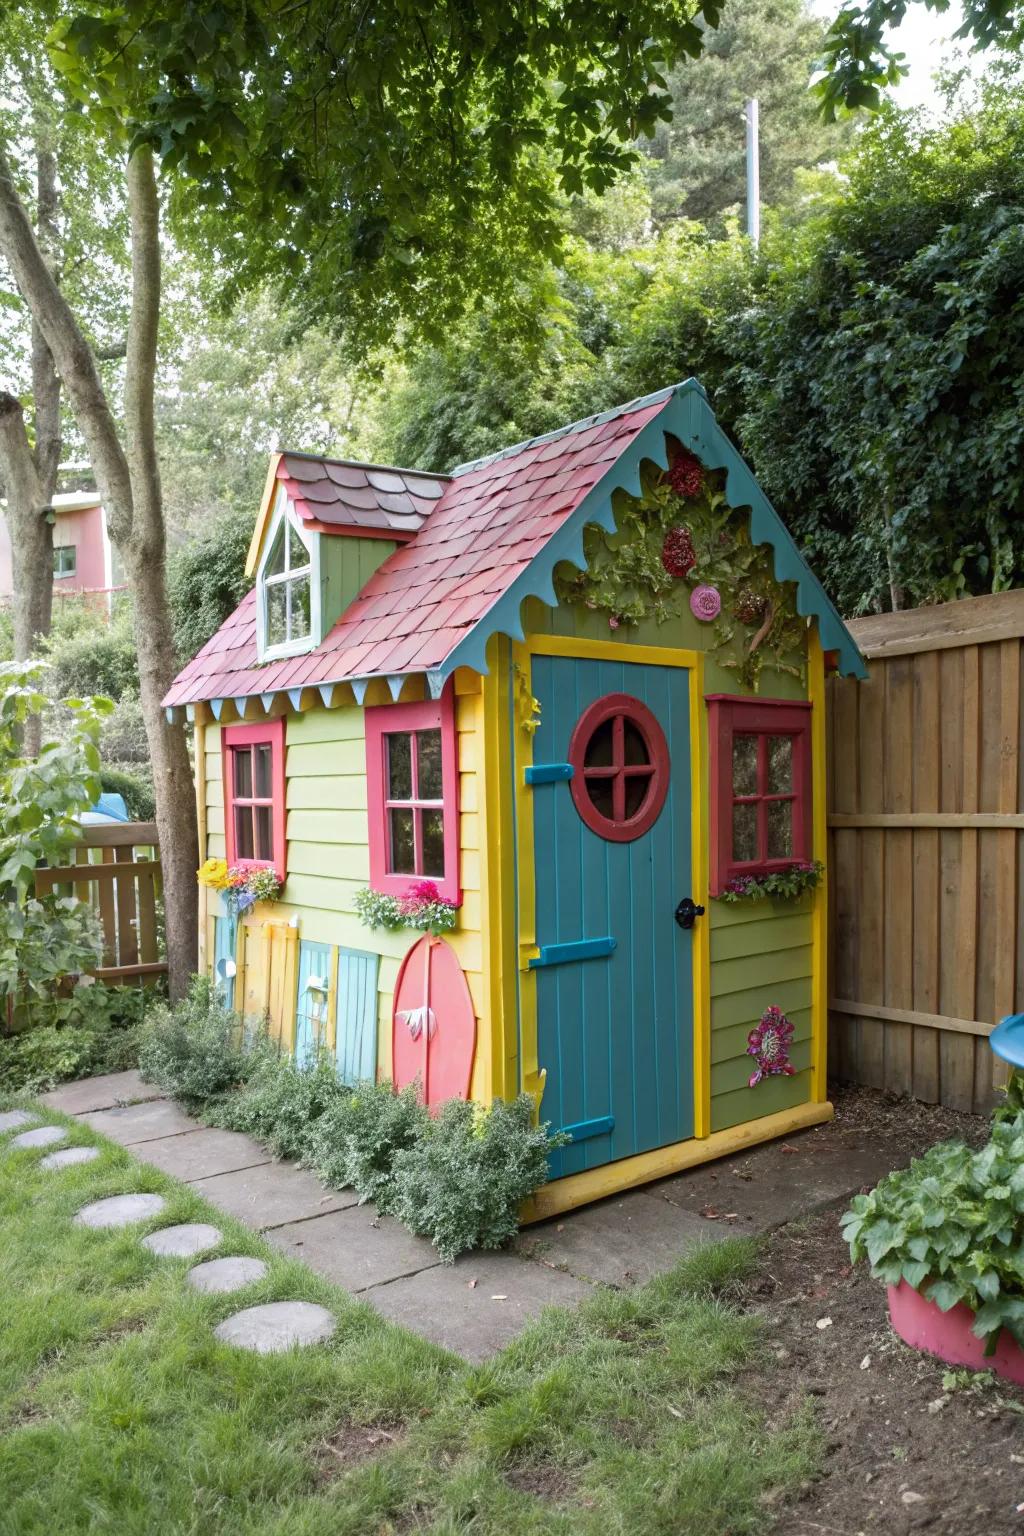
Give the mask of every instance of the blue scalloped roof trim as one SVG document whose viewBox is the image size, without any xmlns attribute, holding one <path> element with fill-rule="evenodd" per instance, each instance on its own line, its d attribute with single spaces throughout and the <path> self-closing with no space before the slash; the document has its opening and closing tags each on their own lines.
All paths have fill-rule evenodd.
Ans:
<svg viewBox="0 0 1024 1536">
<path fill-rule="evenodd" d="M 646 459 L 667 470 L 666 433 L 671 433 L 697 456 L 708 469 L 726 469 L 726 498 L 733 509 L 750 508 L 750 536 L 755 545 L 771 545 L 776 580 L 795 584 L 797 613 L 817 621 L 822 649 L 838 653 L 839 671 L 844 675 L 865 678 L 868 670 L 857 646 L 823 588 L 802 557 L 790 533 L 714 416 L 702 386 L 692 378 L 669 391 L 548 435 L 553 438 L 665 396 L 665 408 L 652 419 L 502 597 L 486 612 L 441 665 L 442 678 L 462 665 L 486 673 L 486 645 L 493 634 L 501 633 L 515 640 L 524 640 L 521 606 L 531 596 L 554 608 L 558 602 L 553 583 L 555 567 L 564 561 L 584 570 L 583 535 L 587 525 L 596 524 L 613 534 L 616 530 L 611 496 L 618 489 L 638 498 L 642 493 L 640 466 Z M 460 467 L 456 474 L 476 465 Z"/>
</svg>

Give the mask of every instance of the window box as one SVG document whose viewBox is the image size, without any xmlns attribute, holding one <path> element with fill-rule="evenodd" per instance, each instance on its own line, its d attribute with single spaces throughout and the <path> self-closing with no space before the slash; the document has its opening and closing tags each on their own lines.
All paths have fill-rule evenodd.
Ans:
<svg viewBox="0 0 1024 1536">
<path fill-rule="evenodd" d="M 412 886 L 426 880 L 436 885 L 440 899 L 455 905 L 460 904 L 458 780 L 454 687 L 449 681 L 440 700 L 368 707 L 365 711 L 369 821 L 370 883 L 373 890 L 398 897 L 407 897 Z"/>
<path fill-rule="evenodd" d="M 228 866 L 247 868 L 273 868 L 280 882 L 286 879 L 285 747 L 285 720 L 280 718 L 259 724 L 228 726 L 223 731 L 225 826 Z"/>
<path fill-rule="evenodd" d="M 810 862 L 812 847 L 810 738 L 810 702 L 710 694 L 707 698 L 710 737 L 711 895 L 720 897 L 730 881 L 743 876 L 764 876 Z"/>
</svg>

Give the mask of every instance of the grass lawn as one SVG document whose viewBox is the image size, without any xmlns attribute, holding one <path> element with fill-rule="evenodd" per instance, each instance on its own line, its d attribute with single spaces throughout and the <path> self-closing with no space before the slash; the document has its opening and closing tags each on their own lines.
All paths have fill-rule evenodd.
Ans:
<svg viewBox="0 0 1024 1536">
<path fill-rule="evenodd" d="M 208 1206 L 193 1192 L 70 1120 L 73 1143 L 100 1146 L 98 1161 L 52 1173 L 37 1172 L 39 1152 L 0 1150 L 0 1531 L 5 1536 L 109 1531 L 120 1536 L 211 1532 L 258 1536 L 383 1536 L 393 1533 L 557 1533 L 561 1536 L 733 1536 L 770 1529 L 782 1499 L 816 1470 L 820 1442 L 806 1414 L 779 1424 L 771 1406 L 771 1364 L 756 1321 L 728 1300 L 757 1261 L 753 1244 L 712 1244 L 671 1273 L 630 1292 L 601 1291 L 577 1311 L 550 1310 L 494 1361 L 473 1368 L 399 1328 Z M 259 1255 L 271 1266 L 264 1280 L 238 1297 L 197 1295 L 183 1281 L 191 1261 L 158 1259 L 139 1246 L 140 1228 L 106 1232 L 73 1227 L 74 1211 L 93 1198 L 134 1191 L 157 1191 L 169 1199 L 157 1225 L 206 1219 L 225 1232 L 224 1253 Z M 328 1345 L 261 1358 L 214 1341 L 212 1328 L 237 1307 L 278 1299 L 308 1299 L 332 1308 L 339 1326 Z"/>
</svg>

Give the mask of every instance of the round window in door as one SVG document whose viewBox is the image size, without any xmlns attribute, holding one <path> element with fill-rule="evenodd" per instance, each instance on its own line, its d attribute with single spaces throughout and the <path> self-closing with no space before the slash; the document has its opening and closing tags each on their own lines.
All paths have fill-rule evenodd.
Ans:
<svg viewBox="0 0 1024 1536">
<path fill-rule="evenodd" d="M 623 843 L 638 838 L 650 829 L 662 810 L 669 787 L 669 757 L 666 739 L 657 719 L 645 705 L 631 695 L 615 693 L 597 700 L 584 711 L 573 730 L 568 755 L 574 771 L 570 784 L 573 801 L 582 820 L 593 832 L 607 840 Z"/>
</svg>

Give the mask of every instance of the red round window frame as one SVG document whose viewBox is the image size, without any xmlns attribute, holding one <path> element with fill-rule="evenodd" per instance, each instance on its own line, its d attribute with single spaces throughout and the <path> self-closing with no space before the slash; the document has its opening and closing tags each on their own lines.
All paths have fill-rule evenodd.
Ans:
<svg viewBox="0 0 1024 1536">
<path fill-rule="evenodd" d="M 663 730 L 653 713 L 638 699 L 623 693 L 605 695 L 585 709 L 573 730 L 568 755 L 573 771 L 570 788 L 575 807 L 585 825 L 603 839 L 614 842 L 630 842 L 643 835 L 654 825 L 662 810 L 668 793 L 670 764 L 668 746 Z M 652 770 L 649 776 L 647 793 L 639 809 L 633 816 L 622 821 L 616 821 L 603 815 L 590 797 L 585 777 L 585 755 L 594 733 L 603 723 L 620 715 L 632 724 L 644 740 Z"/>
</svg>

